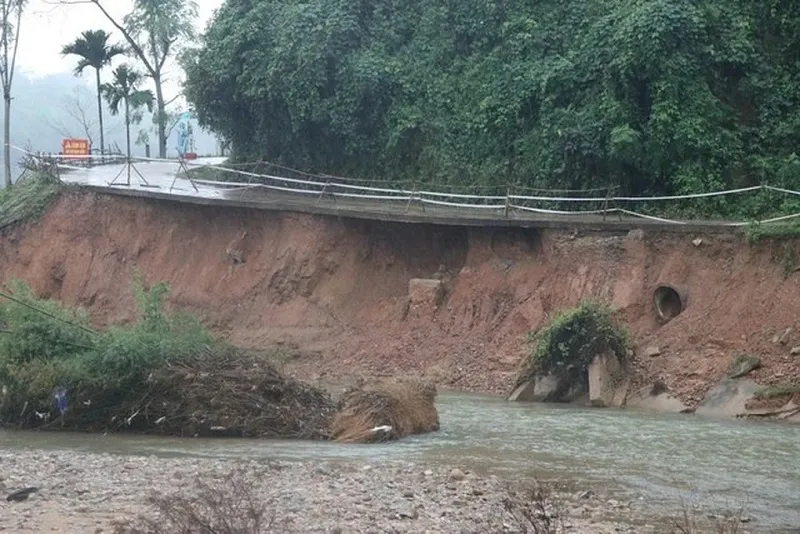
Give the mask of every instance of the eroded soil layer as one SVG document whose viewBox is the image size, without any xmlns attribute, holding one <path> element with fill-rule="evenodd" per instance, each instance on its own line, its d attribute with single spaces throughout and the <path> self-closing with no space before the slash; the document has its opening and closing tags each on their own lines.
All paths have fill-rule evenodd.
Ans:
<svg viewBox="0 0 800 534">
<path fill-rule="evenodd" d="M 131 321 L 135 308 L 129 282 L 135 268 L 151 281 L 170 282 L 171 304 L 198 312 L 212 329 L 244 347 L 284 346 L 290 356 L 286 370 L 301 378 L 329 380 L 364 375 L 414 374 L 434 379 L 440 385 L 475 391 L 508 392 L 528 334 L 544 325 L 552 313 L 588 298 L 605 299 L 623 314 L 636 344 L 635 371 L 639 385 L 660 380 L 690 406 L 699 402 L 706 391 L 724 377 L 732 360 L 739 354 L 760 355 L 763 365 L 750 376 L 760 384 L 798 383 L 800 364 L 791 349 L 800 344 L 800 335 L 793 330 L 800 312 L 800 275 L 785 263 L 798 244 L 792 242 L 748 244 L 740 236 L 673 234 L 636 231 L 621 235 L 533 229 L 475 229 L 392 223 L 241 209 L 223 209 L 74 192 L 63 194 L 39 223 L 5 230 L 0 237 L 0 279 L 25 278 L 39 294 L 87 307 L 98 325 Z M 687 309 L 666 324 L 657 321 L 652 292 L 662 284 L 686 288 Z"/>
</svg>

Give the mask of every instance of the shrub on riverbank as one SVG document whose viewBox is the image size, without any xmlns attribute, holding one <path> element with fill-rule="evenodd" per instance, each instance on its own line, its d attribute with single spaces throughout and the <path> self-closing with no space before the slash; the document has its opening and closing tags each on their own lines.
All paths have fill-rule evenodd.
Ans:
<svg viewBox="0 0 800 534">
<path fill-rule="evenodd" d="M 230 472 L 224 478 L 197 479 L 190 494 L 152 495 L 148 498 L 149 510 L 132 520 L 120 521 L 115 525 L 115 534 L 261 534 L 275 531 L 275 505 L 271 497 L 265 498 L 263 494 L 264 481 L 268 479 L 268 473 L 259 473 L 255 475 L 242 468 Z"/>
<path fill-rule="evenodd" d="M 562 383 L 574 384 L 586 380 L 587 369 L 596 356 L 610 352 L 616 355 L 621 361 L 625 361 L 630 343 L 627 331 L 615 322 L 611 310 L 606 306 L 592 301 L 585 301 L 576 308 L 562 311 L 555 315 L 547 326 L 531 335 L 530 340 L 533 344 L 533 348 L 522 364 L 515 387 L 520 385 L 537 376 L 555 375 Z"/>
<path fill-rule="evenodd" d="M 510 484 L 507 489 L 508 495 L 503 500 L 504 508 L 517 524 L 521 532 L 537 534 L 557 534 L 565 531 L 564 522 L 564 502 L 560 499 L 555 484 L 533 480 L 527 480 L 522 483 Z"/>
<path fill-rule="evenodd" d="M 334 405 L 326 393 L 282 376 L 264 355 L 245 352 L 216 342 L 199 321 L 191 315 L 164 312 L 164 302 L 169 289 L 166 284 L 157 284 L 147 290 L 138 279 L 134 287 L 141 317 L 132 325 L 99 332 L 90 329 L 87 314 L 35 297 L 27 286 L 19 282 L 12 284 L 12 300 L 0 298 L 0 320 L 4 325 L 0 340 L 0 424 L 22 428 L 60 428 L 90 431 L 127 431 L 181 435 L 205 435 L 324 438 Z"/>
</svg>

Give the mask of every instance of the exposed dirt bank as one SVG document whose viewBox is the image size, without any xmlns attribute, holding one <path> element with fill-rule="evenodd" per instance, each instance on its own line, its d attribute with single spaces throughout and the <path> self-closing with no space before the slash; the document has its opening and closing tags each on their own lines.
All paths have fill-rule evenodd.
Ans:
<svg viewBox="0 0 800 534">
<path fill-rule="evenodd" d="M 0 238 L 0 279 L 24 278 L 41 294 L 88 307 L 99 324 L 130 320 L 135 309 L 129 283 L 134 265 L 150 280 L 170 282 L 172 304 L 197 310 L 210 327 L 242 346 L 265 347 L 278 343 L 296 352 L 286 369 L 301 378 L 330 380 L 358 375 L 416 374 L 435 379 L 441 385 L 480 391 L 508 392 L 527 334 L 543 325 L 550 314 L 590 296 L 606 299 L 627 318 L 638 349 L 634 361 L 639 384 L 660 380 L 691 406 L 724 376 L 733 357 L 743 353 L 760 355 L 763 365 L 750 376 L 760 384 L 781 384 L 800 380 L 800 357 L 790 353 L 800 342 L 800 333 L 786 332 L 800 317 L 800 274 L 786 268 L 784 244 L 749 245 L 738 236 L 702 236 L 702 244 L 693 245 L 694 236 L 632 232 L 627 235 L 586 235 L 550 230 L 473 229 L 385 223 L 239 209 L 226 210 L 74 192 L 63 195 L 40 222 L 27 228 L 8 228 Z M 657 322 L 652 303 L 653 290 L 663 282 L 688 289 L 688 307 L 665 326 Z M 658 355 L 646 355 L 646 348 L 658 346 Z"/>
</svg>

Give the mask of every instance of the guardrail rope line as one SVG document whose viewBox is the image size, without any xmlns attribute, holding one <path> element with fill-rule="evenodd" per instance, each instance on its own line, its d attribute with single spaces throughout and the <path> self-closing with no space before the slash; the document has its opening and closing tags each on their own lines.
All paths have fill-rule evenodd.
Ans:
<svg viewBox="0 0 800 534">
<path fill-rule="evenodd" d="M 187 160 L 97 155 L 84 156 L 44 155 L 13 147 L 39 162 L 54 163 L 58 170 L 87 172 L 87 168 L 71 164 L 76 159 L 123 162 L 123 167 L 109 185 L 126 185 L 114 183 L 129 165 L 146 185 L 152 187 L 132 162 L 179 163 L 179 168 L 170 187 L 170 194 L 178 179 L 188 179 L 195 191 L 199 192 L 198 185 L 214 189 L 222 194 L 259 190 L 268 196 L 270 190 L 307 196 L 316 195 L 315 205 L 319 205 L 327 198 L 336 205 L 339 198 L 381 202 L 405 202 L 404 212 L 408 213 L 413 205 L 418 205 L 426 213 L 425 205 L 431 205 L 449 208 L 502 212 L 505 219 L 517 218 L 522 213 L 558 216 L 602 215 L 603 220 L 616 214 L 621 222 L 624 215 L 668 224 L 685 225 L 689 222 L 645 214 L 623 206 L 633 203 L 704 199 L 766 191 L 796 196 L 800 196 L 800 191 L 765 184 L 726 190 L 700 193 L 644 197 L 615 195 L 619 186 L 578 190 L 548 190 L 553 193 L 575 193 L 604 192 L 604 196 L 586 196 L 519 194 L 527 191 L 540 192 L 546 190 L 510 184 L 505 187 L 505 195 L 482 195 L 451 191 L 422 190 L 416 180 L 411 181 L 411 189 L 374 186 L 375 181 L 335 177 L 330 175 L 317 175 L 266 162 L 256 164 L 285 170 L 310 178 L 303 179 L 249 171 L 228 166 L 205 164 Z M 195 178 L 190 171 L 194 168 L 204 168 L 243 177 L 248 181 L 225 181 Z M 739 227 L 755 224 L 765 224 L 796 219 L 800 212 L 751 222 L 714 222 L 722 226 Z M 599 204 L 599 209 L 554 209 L 553 204 Z M 481 186 L 480 189 L 498 190 L 502 186 Z"/>
</svg>

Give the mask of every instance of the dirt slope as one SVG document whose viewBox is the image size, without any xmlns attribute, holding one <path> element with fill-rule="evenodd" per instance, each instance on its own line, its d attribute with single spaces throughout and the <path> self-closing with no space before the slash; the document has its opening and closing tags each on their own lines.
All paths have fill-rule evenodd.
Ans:
<svg viewBox="0 0 800 534">
<path fill-rule="evenodd" d="M 800 377 L 800 356 L 790 356 L 790 348 L 800 344 L 800 333 L 783 345 L 771 339 L 797 323 L 800 310 L 800 273 L 785 277 L 780 261 L 784 244 L 748 245 L 735 236 L 704 236 L 700 247 L 691 242 L 697 236 L 642 233 L 578 235 L 562 231 L 469 229 L 359 221 L 272 212 L 211 208 L 72 192 L 64 194 L 41 221 L 26 228 L 7 229 L 0 238 L 0 279 L 25 278 L 40 294 L 89 307 L 98 324 L 130 320 L 134 309 L 129 282 L 134 265 L 151 281 L 168 281 L 173 288 L 171 304 L 196 310 L 218 332 L 240 345 L 264 347 L 279 343 L 302 352 L 287 368 L 302 378 L 335 378 L 405 372 L 433 377 L 442 385 L 482 391 L 506 391 L 523 349 L 526 334 L 544 324 L 549 314 L 591 296 L 607 299 L 625 315 L 640 350 L 656 344 L 662 353 L 655 357 L 636 356 L 640 382 L 659 378 L 692 405 L 721 377 L 732 358 L 741 353 L 760 354 L 765 365 L 752 376 L 761 383 L 785 383 Z M 656 322 L 651 304 L 652 290 L 660 281 L 689 287 L 689 306 L 683 314 L 662 327 Z M 409 305 L 409 280 L 416 278 L 440 278 L 445 290 L 438 309 L 423 296 Z"/>
</svg>

